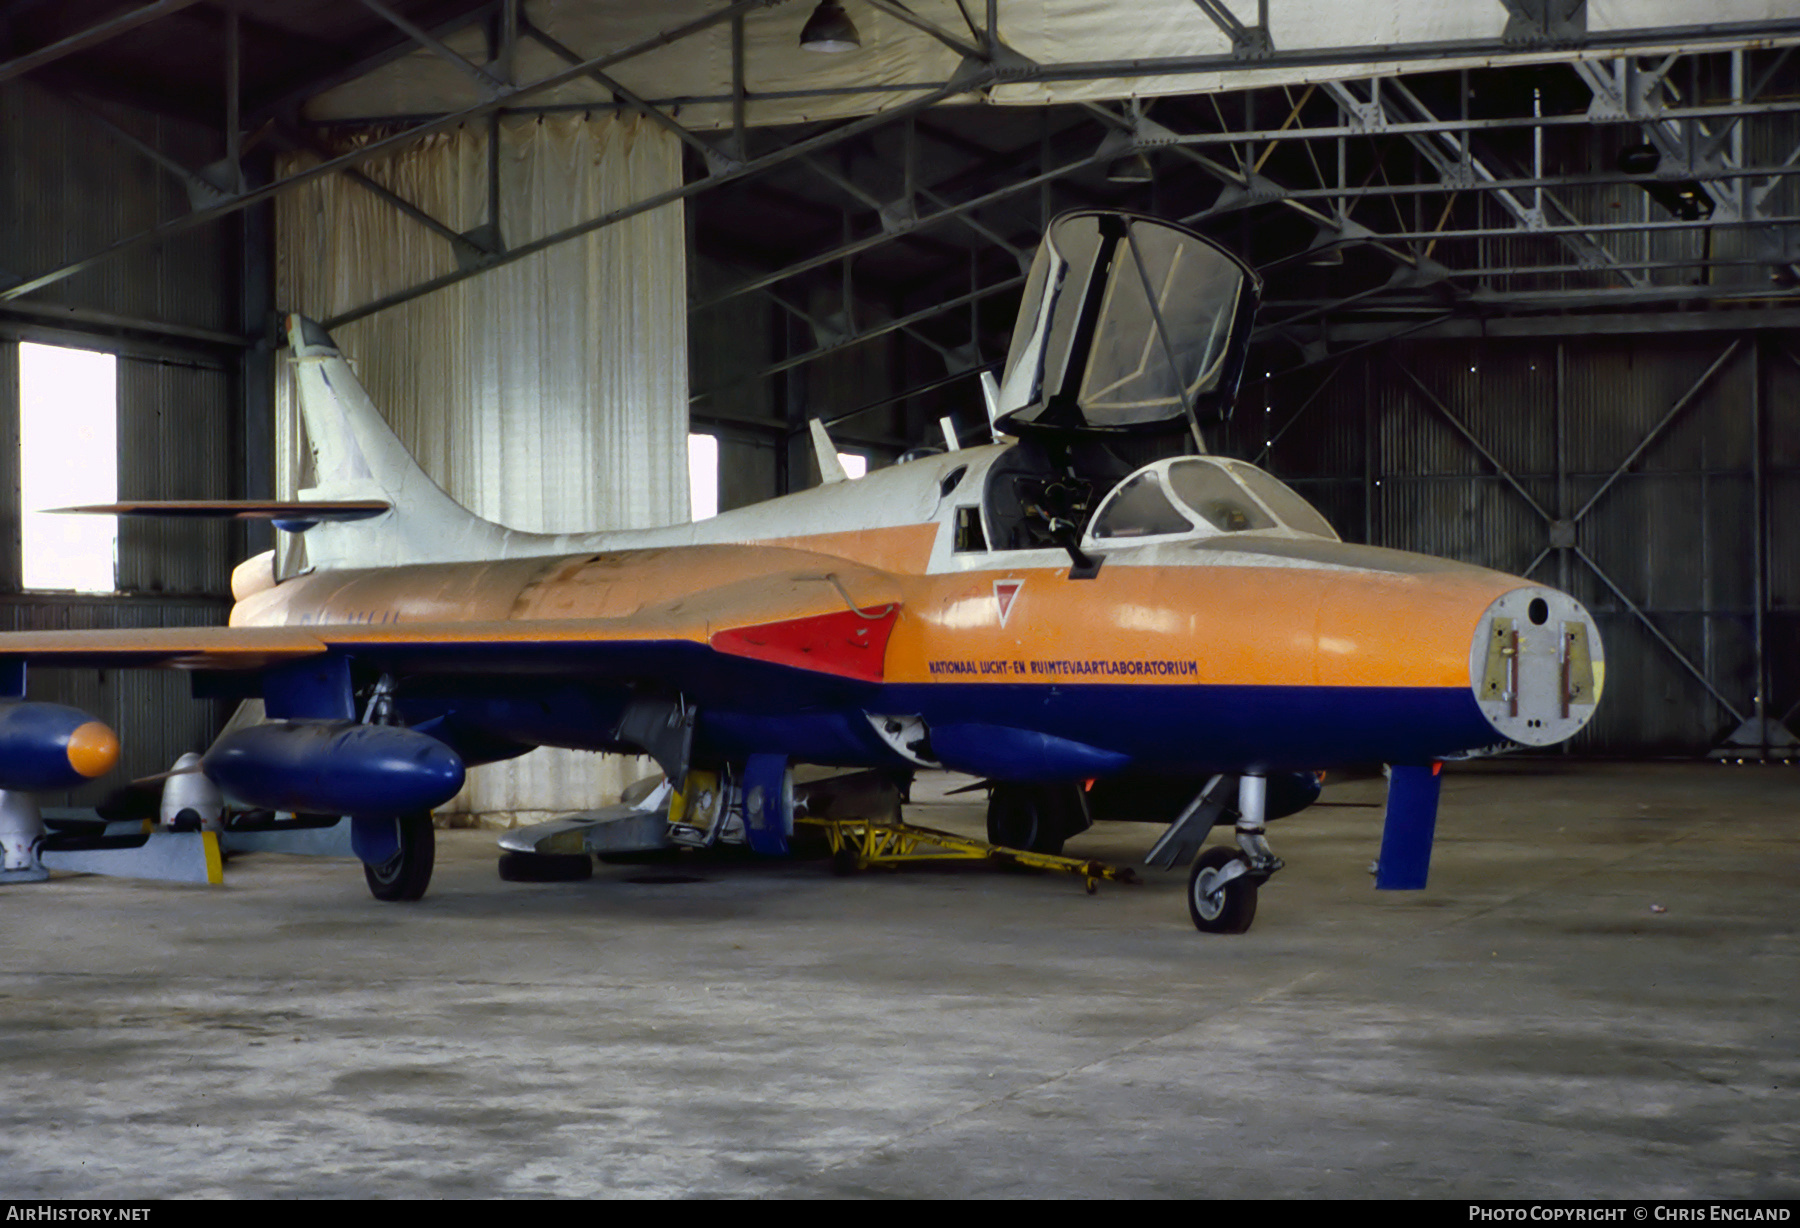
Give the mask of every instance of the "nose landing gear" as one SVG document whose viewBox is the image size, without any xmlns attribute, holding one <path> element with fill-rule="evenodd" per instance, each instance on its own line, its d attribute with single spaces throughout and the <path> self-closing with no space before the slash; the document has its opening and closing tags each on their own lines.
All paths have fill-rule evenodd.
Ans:
<svg viewBox="0 0 1800 1228">
<path fill-rule="evenodd" d="M 1248 774 L 1237 779 L 1237 849 L 1217 847 L 1198 853 L 1188 880 L 1188 902 L 1191 921 L 1202 933 L 1246 933 L 1254 919 L 1259 889 L 1285 863 L 1274 855 L 1266 839 L 1267 778 Z M 1229 778 L 1214 777 L 1146 859 L 1151 864 L 1176 865 L 1196 848 L 1215 821 L 1225 812 Z"/>
</svg>

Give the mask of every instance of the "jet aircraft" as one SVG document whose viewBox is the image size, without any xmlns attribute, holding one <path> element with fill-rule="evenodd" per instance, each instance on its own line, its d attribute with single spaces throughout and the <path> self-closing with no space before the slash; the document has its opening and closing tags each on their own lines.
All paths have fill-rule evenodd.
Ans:
<svg viewBox="0 0 1800 1228">
<path fill-rule="evenodd" d="M 1306 500 L 1255 465 L 1205 453 L 1201 427 L 1227 410 L 1237 388 L 1260 284 L 1252 269 L 1195 232 L 1147 217 L 1088 210 L 1055 220 L 1038 251 L 990 414 L 995 442 L 945 451 L 686 525 L 581 535 L 520 533 L 469 514 L 420 469 L 385 424 L 329 335 L 299 315 L 285 323 L 319 484 L 296 503 L 119 504 L 110 513 L 260 516 L 305 537 L 307 569 L 279 576 L 269 553 L 238 566 L 228 627 L 0 635 L 0 789 L 64 789 L 110 768 L 117 749 L 110 731 L 81 712 L 25 699 L 25 664 L 193 670 L 197 694 L 262 699 L 268 722 L 223 734 L 202 768 L 238 803 L 280 811 L 348 815 L 372 893 L 383 901 L 420 899 L 432 871 L 432 810 L 459 791 L 466 769 L 542 745 L 652 754 L 682 797 L 717 793 L 752 849 L 782 854 L 793 831 L 793 765 L 969 772 L 990 786 L 989 831 L 996 842 L 1053 852 L 1101 812 L 1178 820 L 1158 847 L 1164 864 L 1191 859 L 1189 913 L 1203 931 L 1246 929 L 1261 885 L 1278 867 L 1263 824 L 1314 797 L 1316 770 L 1369 761 L 1393 765 L 1379 886 L 1423 886 L 1443 760 L 1496 744 L 1547 746 L 1572 736 L 1594 713 L 1605 671 L 1593 619 L 1571 596 L 1529 581 L 1442 559 L 1345 542 Z M 1194 856 L 1209 827 L 1234 821 L 1236 843 Z"/>
</svg>

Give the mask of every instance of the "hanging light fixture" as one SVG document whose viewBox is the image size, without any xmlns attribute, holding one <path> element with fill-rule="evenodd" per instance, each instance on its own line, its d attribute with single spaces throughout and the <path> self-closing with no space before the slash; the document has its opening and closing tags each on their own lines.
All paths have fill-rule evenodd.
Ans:
<svg viewBox="0 0 1800 1228">
<path fill-rule="evenodd" d="M 1104 176 L 1107 182 L 1122 185 L 1139 185 L 1154 182 L 1154 170 L 1146 153 L 1137 146 L 1135 134 L 1114 129 L 1105 135 L 1096 150 L 1096 158 L 1105 160 Z"/>
<path fill-rule="evenodd" d="M 838 0 L 820 0 L 802 30 L 799 42 L 801 49 L 823 53 L 841 53 L 859 49 L 861 44 L 858 31 Z"/>
<path fill-rule="evenodd" d="M 1124 185 L 1148 184 L 1154 181 L 1154 171 L 1148 156 L 1140 149 L 1112 161 L 1107 168 L 1105 178 L 1110 183 Z"/>
<path fill-rule="evenodd" d="M 1160 137 L 1173 138 L 1173 134 L 1148 120 L 1138 100 L 1133 98 L 1129 107 L 1129 130 L 1113 128 L 1106 133 L 1096 150 L 1096 157 L 1106 160 L 1104 176 L 1107 182 L 1119 185 L 1142 185 L 1154 182 L 1154 169 L 1145 148 L 1146 139 Z"/>
</svg>

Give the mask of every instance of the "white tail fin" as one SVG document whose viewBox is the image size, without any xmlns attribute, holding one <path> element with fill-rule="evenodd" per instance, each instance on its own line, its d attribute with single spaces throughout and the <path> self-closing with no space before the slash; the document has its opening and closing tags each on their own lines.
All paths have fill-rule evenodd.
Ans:
<svg viewBox="0 0 1800 1228">
<path fill-rule="evenodd" d="M 288 340 L 293 353 L 298 401 L 312 449 L 318 486 L 299 493 L 309 499 L 385 499 L 394 510 L 375 519 L 351 524 L 321 523 L 306 535 L 308 563 L 317 568 L 392 566 L 408 563 L 462 561 L 544 552 L 549 535 L 518 533 L 478 517 L 456 502 L 423 471 L 381 417 L 348 362 L 322 327 L 295 313 L 286 317 Z"/>
</svg>

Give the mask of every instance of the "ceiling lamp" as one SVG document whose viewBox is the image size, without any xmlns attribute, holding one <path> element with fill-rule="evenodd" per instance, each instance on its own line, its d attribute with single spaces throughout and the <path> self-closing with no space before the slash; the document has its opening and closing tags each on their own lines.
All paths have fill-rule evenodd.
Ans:
<svg viewBox="0 0 1800 1228">
<path fill-rule="evenodd" d="M 1111 161 L 1104 176 L 1109 183 L 1125 185 L 1150 183 L 1154 181 L 1154 170 L 1148 157 L 1143 151 L 1136 151 Z"/>
<path fill-rule="evenodd" d="M 821 0 L 807 21 L 800 35 L 799 46 L 805 50 L 823 53 L 840 53 L 860 49 L 860 35 L 840 3 L 835 0 Z"/>
<path fill-rule="evenodd" d="M 1107 182 L 1122 185 L 1139 185 L 1154 182 L 1154 171 L 1148 156 L 1137 144 L 1136 127 L 1130 132 L 1118 129 L 1108 130 L 1095 151 L 1095 159 L 1103 161 L 1105 166 L 1104 177 Z"/>
</svg>

